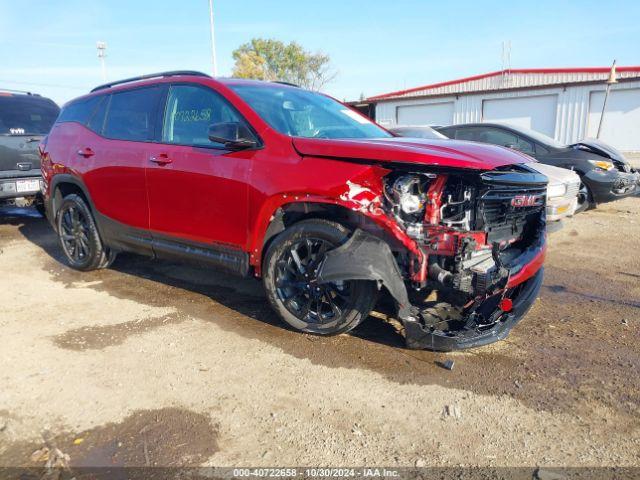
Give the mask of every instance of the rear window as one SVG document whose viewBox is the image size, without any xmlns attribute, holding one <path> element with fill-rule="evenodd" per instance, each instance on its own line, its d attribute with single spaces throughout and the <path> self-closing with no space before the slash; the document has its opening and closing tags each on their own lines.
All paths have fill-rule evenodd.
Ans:
<svg viewBox="0 0 640 480">
<path fill-rule="evenodd" d="M 102 97 L 93 97 L 77 101 L 64 106 L 56 123 L 69 122 L 77 122 L 84 125 L 88 122 L 97 105 Z"/>
<path fill-rule="evenodd" d="M 19 135 L 43 135 L 48 134 L 59 113 L 59 109 L 57 105 L 50 100 L 44 98 L 25 95 L 2 95 L 0 98 L 0 134 Z"/>
<path fill-rule="evenodd" d="M 160 89 L 156 87 L 150 87 L 112 94 L 104 125 L 103 134 L 108 138 L 133 141 L 147 141 L 153 138 L 156 111 Z"/>
</svg>

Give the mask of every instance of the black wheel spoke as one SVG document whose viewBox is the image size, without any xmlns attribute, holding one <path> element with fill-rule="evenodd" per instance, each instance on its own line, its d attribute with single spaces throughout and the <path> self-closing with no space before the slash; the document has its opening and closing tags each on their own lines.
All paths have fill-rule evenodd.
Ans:
<svg viewBox="0 0 640 480">
<path fill-rule="evenodd" d="M 318 284 L 316 276 L 318 267 L 324 259 L 327 252 L 336 247 L 330 242 L 323 239 L 308 237 L 296 241 L 283 251 L 275 264 L 275 282 L 276 292 L 284 307 L 298 319 L 308 323 L 320 326 L 329 322 L 335 322 L 339 326 L 345 313 L 356 300 L 353 295 L 353 290 L 349 281 L 323 284 Z"/>
<path fill-rule="evenodd" d="M 304 266 L 297 250 L 297 245 L 294 245 L 290 250 L 291 257 L 295 263 L 296 266 L 299 272 L 300 273 L 304 275 L 306 272 Z"/>
<path fill-rule="evenodd" d="M 324 296 L 328 303 L 335 318 L 339 317 L 342 315 L 342 311 L 336 304 L 329 291 L 325 291 L 327 292 L 324 292 Z"/>
<path fill-rule="evenodd" d="M 61 212 L 60 229 L 59 235 L 63 248 L 69 259 L 75 262 L 79 262 L 83 261 L 90 256 L 92 247 L 90 242 L 89 227 L 90 223 L 83 210 L 77 206 L 69 205 Z"/>
</svg>

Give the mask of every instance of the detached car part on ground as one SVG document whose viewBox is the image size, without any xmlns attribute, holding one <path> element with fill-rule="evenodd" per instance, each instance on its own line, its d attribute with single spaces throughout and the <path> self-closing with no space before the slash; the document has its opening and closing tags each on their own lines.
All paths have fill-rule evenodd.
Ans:
<svg viewBox="0 0 640 480">
<path fill-rule="evenodd" d="M 36 206 L 43 213 L 42 203 L 39 197 L 41 185 L 40 158 L 38 154 L 38 143 L 49 131 L 59 113 L 59 109 L 54 102 L 41 96 L 25 92 L 4 91 L 0 89 L 0 205 Z"/>
<path fill-rule="evenodd" d="M 47 210 L 69 264 L 80 271 L 107 267 L 119 251 L 128 250 L 161 258 L 181 258 L 220 268 L 239 275 L 261 277 L 272 307 L 290 326 L 305 332 L 328 335 L 349 331 L 367 317 L 381 289 L 386 289 L 396 302 L 409 347 L 448 350 L 478 346 L 502 339 L 530 308 L 541 286 L 545 251 L 546 177 L 527 166 L 531 159 L 512 150 L 467 142 L 434 142 L 396 138 L 361 115 L 327 96 L 280 84 L 230 79 L 215 80 L 199 73 L 171 72 L 100 87 L 65 106 L 50 135 L 40 144 Z"/>
<path fill-rule="evenodd" d="M 574 171 L 536 162 L 532 162 L 528 166 L 548 177 L 547 198 L 547 206 L 546 213 L 548 222 L 559 221 L 574 214 L 578 207 L 578 196 L 581 182 L 580 178 Z M 447 140 L 449 138 L 428 126 L 400 126 L 389 129 L 392 133 L 402 137 L 419 138 L 435 140 Z"/>
<path fill-rule="evenodd" d="M 535 158 L 541 163 L 573 170 L 580 175 L 582 182 L 578 197 L 577 213 L 601 204 L 636 194 L 640 186 L 640 173 L 633 168 L 621 152 L 599 140 L 593 139 L 585 139 L 573 145 L 564 145 L 548 136 L 525 128 L 505 124 L 477 123 L 438 127 L 438 131 L 453 139 L 474 141 L 504 146 L 520 151 Z"/>
</svg>

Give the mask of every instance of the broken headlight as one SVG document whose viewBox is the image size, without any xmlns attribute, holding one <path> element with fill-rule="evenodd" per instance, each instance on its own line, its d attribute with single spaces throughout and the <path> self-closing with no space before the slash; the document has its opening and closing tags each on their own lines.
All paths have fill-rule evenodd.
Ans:
<svg viewBox="0 0 640 480">
<path fill-rule="evenodd" d="M 414 221 L 423 216 L 427 198 L 427 188 L 428 178 L 421 175 L 413 174 L 403 174 L 387 178 L 385 184 L 385 196 L 391 207 L 395 215 L 401 218 L 405 221 Z"/>
</svg>

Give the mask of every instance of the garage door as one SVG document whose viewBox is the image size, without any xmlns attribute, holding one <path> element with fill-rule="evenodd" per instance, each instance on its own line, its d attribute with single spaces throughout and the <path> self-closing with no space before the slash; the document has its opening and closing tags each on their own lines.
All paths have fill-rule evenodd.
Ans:
<svg viewBox="0 0 640 480">
<path fill-rule="evenodd" d="M 554 138 L 555 133 L 557 102 L 557 95 L 545 95 L 539 96 L 495 99 L 483 101 L 483 121 L 488 122 L 508 123 L 512 125 L 531 129 L 545 134 Z"/>
<path fill-rule="evenodd" d="M 454 102 L 441 102 L 439 103 L 402 106 L 397 107 L 397 125 L 449 125 L 453 123 Z"/>
<path fill-rule="evenodd" d="M 640 151 L 640 89 L 629 89 L 625 90 L 611 90 L 607 103 L 607 107 L 602 127 L 600 139 L 623 151 Z M 591 92 L 590 99 L 587 137 L 596 137 L 604 99 L 604 92 Z"/>
</svg>

